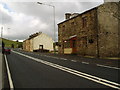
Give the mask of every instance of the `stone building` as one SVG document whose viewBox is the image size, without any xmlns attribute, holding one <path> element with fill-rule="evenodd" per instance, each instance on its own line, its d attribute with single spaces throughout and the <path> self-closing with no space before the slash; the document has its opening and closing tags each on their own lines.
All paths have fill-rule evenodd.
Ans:
<svg viewBox="0 0 120 90">
<path fill-rule="evenodd" d="M 30 51 L 30 39 L 27 39 L 23 41 L 23 50 L 28 51 Z"/>
<path fill-rule="evenodd" d="M 116 57 L 120 56 L 120 47 L 119 49 L 120 43 L 120 2 L 107 2 L 97 7 L 91 9 L 87 11 L 80 14 L 73 14 L 67 13 L 65 14 L 66 18 L 66 20 L 58 24 L 58 35 L 59 49 L 59 53 L 64 54 L 77 54 L 83 56 L 108 57 Z M 72 14 L 72 18 L 71 16 Z"/>
<path fill-rule="evenodd" d="M 53 42 L 52 38 L 45 34 L 41 32 L 37 33 L 34 34 L 29 36 L 29 38 L 24 41 L 23 44 L 23 50 L 28 51 L 32 51 L 30 52 L 37 51 L 53 51 Z"/>
</svg>

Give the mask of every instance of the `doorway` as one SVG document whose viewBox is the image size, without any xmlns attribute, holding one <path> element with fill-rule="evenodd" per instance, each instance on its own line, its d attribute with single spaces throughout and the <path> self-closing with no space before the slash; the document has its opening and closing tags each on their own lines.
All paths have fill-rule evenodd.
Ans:
<svg viewBox="0 0 120 90">
<path fill-rule="evenodd" d="M 39 45 L 39 50 L 43 50 L 43 45 Z"/>
<path fill-rule="evenodd" d="M 75 37 L 73 38 L 71 38 L 70 41 L 70 45 L 72 49 L 72 54 L 77 54 L 77 46 L 76 39 L 78 38 Z"/>
</svg>

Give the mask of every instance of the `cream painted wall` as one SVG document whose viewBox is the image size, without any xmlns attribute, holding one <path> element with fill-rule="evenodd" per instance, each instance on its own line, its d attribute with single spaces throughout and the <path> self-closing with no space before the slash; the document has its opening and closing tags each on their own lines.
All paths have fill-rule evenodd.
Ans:
<svg viewBox="0 0 120 90">
<path fill-rule="evenodd" d="M 38 37 L 33 38 L 33 50 L 38 50 L 39 49 L 39 45 L 43 45 L 43 49 L 47 49 L 48 50 L 53 51 L 53 42 L 52 38 L 47 35 L 43 33 L 37 36 Z"/>
<path fill-rule="evenodd" d="M 30 39 L 30 51 L 33 52 L 33 39 Z"/>
<path fill-rule="evenodd" d="M 64 54 L 71 54 L 72 52 L 72 48 L 65 48 L 64 50 Z"/>
</svg>

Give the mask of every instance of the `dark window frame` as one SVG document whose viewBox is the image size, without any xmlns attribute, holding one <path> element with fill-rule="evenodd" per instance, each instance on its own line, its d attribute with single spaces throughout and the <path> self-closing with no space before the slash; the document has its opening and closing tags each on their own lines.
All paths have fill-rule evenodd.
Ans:
<svg viewBox="0 0 120 90">
<path fill-rule="evenodd" d="M 63 25 L 63 31 L 65 31 L 65 25 Z"/>
<path fill-rule="evenodd" d="M 87 26 L 87 16 L 86 16 L 82 18 L 82 28 L 88 27 Z"/>
</svg>

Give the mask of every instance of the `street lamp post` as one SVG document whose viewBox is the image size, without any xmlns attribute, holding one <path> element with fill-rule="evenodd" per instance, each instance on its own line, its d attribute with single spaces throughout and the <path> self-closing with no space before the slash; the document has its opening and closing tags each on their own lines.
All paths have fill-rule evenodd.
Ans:
<svg viewBox="0 0 120 90">
<path fill-rule="evenodd" d="M 3 37 L 3 27 L 1 27 L 1 40 Z"/>
<path fill-rule="evenodd" d="M 1 27 L 1 38 L 3 38 L 3 27 Z M 7 28 L 6 30 L 10 29 L 11 28 Z"/>
<path fill-rule="evenodd" d="M 38 4 L 45 5 L 53 7 L 53 12 L 54 16 L 53 14 L 54 18 L 54 44 L 56 39 L 55 38 L 55 6 L 48 4 L 37 2 Z M 55 45 L 54 47 L 54 54 L 55 52 Z"/>
<path fill-rule="evenodd" d="M 2 50 L 4 46 L 3 43 L 3 27 L 1 27 L 1 39 L 0 43 L 2 44 Z"/>
</svg>

